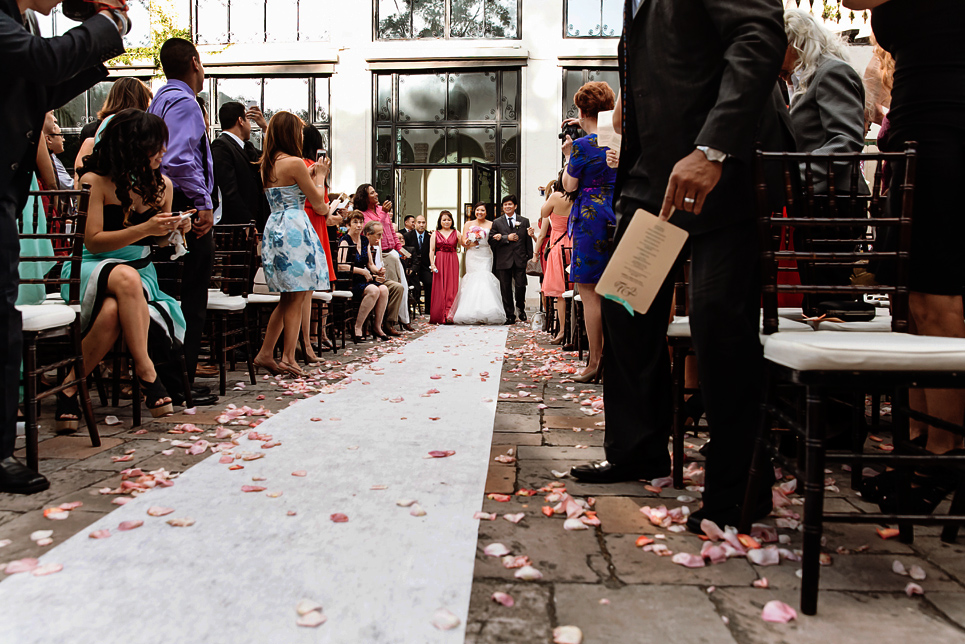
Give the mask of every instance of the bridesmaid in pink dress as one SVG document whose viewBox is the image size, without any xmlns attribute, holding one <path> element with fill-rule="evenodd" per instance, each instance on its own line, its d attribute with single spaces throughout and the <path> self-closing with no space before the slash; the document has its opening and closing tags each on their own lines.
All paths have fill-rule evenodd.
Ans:
<svg viewBox="0 0 965 644">
<path fill-rule="evenodd" d="M 561 297 L 564 291 L 568 290 L 568 280 L 564 271 L 563 248 L 572 246 L 572 240 L 567 235 L 567 224 L 572 202 L 571 196 L 562 191 L 561 180 L 551 181 L 546 187 L 547 197 L 540 211 L 541 218 L 548 218 L 550 223 L 548 248 L 541 291 L 544 296 L 556 298 L 557 319 L 563 321 L 565 312 L 565 300 Z M 551 340 L 551 344 L 563 344 L 563 328 L 561 323 L 559 334 Z M 544 231 L 541 226 L 540 238 L 536 240 L 536 249 L 541 247 Z"/>
<path fill-rule="evenodd" d="M 454 227 L 454 219 L 450 211 L 444 210 L 440 213 L 437 229 L 430 239 L 430 266 L 435 274 L 433 278 L 430 314 L 430 324 L 452 323 L 452 306 L 458 292 L 459 272 L 459 262 L 456 252 L 458 246 L 462 244 L 462 236 Z"/>
</svg>

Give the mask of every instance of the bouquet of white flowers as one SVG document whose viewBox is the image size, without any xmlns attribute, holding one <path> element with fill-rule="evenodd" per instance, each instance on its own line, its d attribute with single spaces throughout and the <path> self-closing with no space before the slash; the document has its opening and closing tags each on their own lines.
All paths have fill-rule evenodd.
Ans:
<svg viewBox="0 0 965 644">
<path fill-rule="evenodd" d="M 470 243 L 474 242 L 478 242 L 482 240 L 485 235 L 485 230 L 478 226 L 472 226 L 469 230 L 466 236 L 466 241 Z"/>
</svg>

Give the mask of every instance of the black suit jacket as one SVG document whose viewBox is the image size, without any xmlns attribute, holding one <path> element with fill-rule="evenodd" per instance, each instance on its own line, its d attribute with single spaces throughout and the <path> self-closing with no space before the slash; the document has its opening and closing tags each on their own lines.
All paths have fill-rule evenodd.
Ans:
<svg viewBox="0 0 965 644">
<path fill-rule="evenodd" d="M 420 250 L 418 243 L 418 232 L 415 230 L 407 231 L 403 231 L 404 246 L 411 250 L 414 268 L 419 269 L 428 269 L 430 265 L 429 254 L 430 240 L 432 236 L 432 231 L 425 230 L 423 244 Z"/>
<path fill-rule="evenodd" d="M 619 44 L 622 95 L 625 115 L 616 194 L 656 213 L 660 208 L 673 166 L 701 144 L 731 155 L 724 163 L 720 181 L 708 197 L 701 216 L 677 212 L 672 221 L 693 233 L 705 232 L 755 216 L 752 182 L 752 157 L 758 142 L 767 150 L 794 149 L 785 105 L 775 92 L 777 76 L 788 44 L 783 25 L 783 8 L 780 0 L 645 0 Z"/>
<path fill-rule="evenodd" d="M 494 256 L 493 269 L 500 270 L 515 268 L 525 268 L 526 262 L 533 257 L 533 241 L 527 231 L 530 226 L 529 220 L 516 212 L 517 225 L 515 229 L 511 227 L 509 221 L 505 215 L 501 215 L 494 220 L 490 234 L 489 243 L 493 250 Z M 515 242 L 509 242 L 508 235 L 515 231 L 521 238 Z M 493 242 L 492 236 L 500 233 L 501 239 Z"/>
<path fill-rule="evenodd" d="M 109 75 L 102 62 L 124 53 L 123 42 L 114 23 L 98 14 L 58 38 L 42 38 L 29 33 L 24 27 L 16 0 L 0 0 L 0 88 L 0 165 L 0 199 L 15 202 L 17 210 L 25 207 L 31 174 L 35 166 L 37 148 L 46 112 L 60 107 Z"/>
<path fill-rule="evenodd" d="M 211 145 L 216 191 L 220 188 L 223 207 L 220 223 L 227 224 L 242 224 L 254 221 L 259 231 L 263 231 L 270 209 L 265 195 L 258 165 L 261 155 L 251 142 L 245 142 L 244 150 L 227 133 L 222 133 Z"/>
</svg>

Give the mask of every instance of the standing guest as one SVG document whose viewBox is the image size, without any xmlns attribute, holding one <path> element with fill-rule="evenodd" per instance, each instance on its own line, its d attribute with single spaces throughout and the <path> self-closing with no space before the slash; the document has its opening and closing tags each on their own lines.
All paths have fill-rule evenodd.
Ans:
<svg viewBox="0 0 965 644">
<path fill-rule="evenodd" d="M 171 233 L 178 229 L 184 236 L 191 228 L 190 220 L 171 214 L 173 185 L 159 170 L 168 134 L 165 122 L 155 115 L 131 108 L 119 113 L 109 122 L 91 155 L 84 159 L 86 172 L 81 179 L 91 190 L 80 279 L 82 298 L 80 314 L 85 376 L 100 362 L 121 334 L 134 362 L 134 370 L 143 390 L 146 405 L 155 418 L 173 412 L 172 399 L 162 383 L 148 349 L 150 335 L 152 352 L 163 346 L 170 354 L 170 347 L 182 341 L 186 326 L 178 303 L 159 288 L 155 269 L 150 260 L 152 244 L 166 244 Z M 76 429 L 81 414 L 74 387 L 57 395 L 57 429 Z M 70 264 L 64 264 L 64 278 L 70 277 Z M 63 285 L 63 297 L 67 299 L 67 286 Z"/>
<path fill-rule="evenodd" d="M 363 332 L 363 325 L 370 314 L 374 312 L 373 333 L 381 339 L 388 339 L 377 330 L 382 327 L 384 315 L 388 301 L 388 288 L 375 280 L 374 272 L 375 268 L 371 261 L 368 239 L 362 234 L 364 217 L 360 211 L 353 211 L 347 214 L 348 231 L 339 241 L 338 267 L 340 271 L 351 273 L 353 282 L 352 289 L 354 299 L 360 301 L 352 336 L 353 342 L 357 344 L 365 339 Z"/>
<path fill-rule="evenodd" d="M 577 285 L 582 300 L 589 347 L 589 358 L 585 370 L 573 378 L 577 382 L 598 381 L 603 349 L 603 338 L 600 297 L 594 290 L 609 259 L 608 226 L 616 222 L 612 206 L 616 171 L 607 165 L 606 152 L 610 149 L 597 144 L 597 115 L 602 111 L 612 110 L 615 102 L 613 90 L 604 82 L 590 82 L 579 88 L 573 100 L 578 109 L 578 123 L 587 134 L 573 142 L 567 134 L 562 149 L 568 163 L 561 182 L 564 190 L 576 192 L 570 214 L 567 232 L 572 237 L 573 247 L 569 279 Z"/>
<path fill-rule="evenodd" d="M 551 340 L 550 344 L 562 344 L 564 339 L 564 330 L 562 322 L 565 316 L 566 300 L 561 296 L 567 289 L 568 278 L 565 272 L 563 248 L 572 246 L 572 241 L 566 232 L 575 194 L 565 192 L 562 186 L 562 172 L 560 176 L 545 187 L 548 194 L 546 200 L 541 208 L 540 215 L 544 222 L 548 219 L 550 227 L 548 235 L 549 241 L 541 290 L 544 296 L 554 298 L 560 329 L 558 334 Z M 540 247 L 544 234 L 541 229 L 541 235 L 535 246 Z"/>
<path fill-rule="evenodd" d="M 965 40 L 965 4 L 958 0 L 845 0 L 844 5 L 855 10 L 872 9 L 871 22 L 878 44 L 895 58 L 890 109 L 886 117 L 890 127 L 882 143 L 885 150 L 899 151 L 916 141 L 917 161 L 909 268 L 910 332 L 920 335 L 944 337 L 965 337 L 962 293 L 965 286 L 965 265 L 959 242 L 965 234 L 965 224 L 960 215 L 960 198 L 955 188 L 965 180 L 965 52 L 960 44 Z M 929 472 L 915 472 L 913 485 L 901 510 L 917 514 L 930 513 L 959 481 L 962 472 L 935 468 Z M 925 389 L 923 399 L 911 400 L 912 406 L 949 423 L 960 425 L 965 414 L 965 391 L 958 389 Z M 928 425 L 926 432 L 926 449 L 934 454 L 961 453 L 963 438 L 943 429 Z M 876 481 L 882 497 L 879 502 L 884 512 L 896 511 L 896 494 L 885 486 L 886 481 Z M 900 168 L 891 173 L 892 194 L 901 194 L 897 189 L 904 173 Z"/>
<path fill-rule="evenodd" d="M 167 82 L 158 92 L 148 111 L 164 119 L 170 134 L 162 166 L 163 173 L 172 180 L 174 187 L 173 208 L 178 211 L 197 210 L 192 231 L 185 239 L 189 252 L 184 258 L 184 273 L 192 278 L 183 282 L 180 299 L 187 326 L 183 348 L 189 381 L 194 382 L 207 308 L 208 290 L 214 260 L 213 220 L 214 166 L 202 109 L 195 98 L 204 86 L 205 72 L 197 50 L 191 42 L 180 38 L 171 38 L 162 45 L 159 56 Z M 192 401 L 198 405 L 211 405 L 218 401 L 208 388 L 192 387 Z M 164 370 L 162 375 L 171 387 L 178 378 Z"/>
<path fill-rule="evenodd" d="M 431 300 L 433 277 L 430 258 L 430 238 L 432 234 L 426 231 L 427 222 L 425 215 L 420 215 L 415 218 L 413 230 L 405 232 L 406 246 L 412 248 L 413 262 L 413 268 L 412 273 L 415 299 L 418 303 L 424 291 L 425 297 L 425 310 L 431 311 Z"/>
<path fill-rule="evenodd" d="M 253 121 L 265 132 L 267 123 L 258 107 L 248 110 L 240 103 L 231 101 L 222 104 L 218 113 L 220 125 L 223 129 L 221 135 L 210 144 L 214 167 L 215 191 L 220 191 L 220 201 L 222 212 L 220 224 L 243 224 L 254 222 L 259 231 L 263 231 L 270 210 L 262 184 L 259 169 L 261 153 L 250 141 Z"/>
<path fill-rule="evenodd" d="M 397 336 L 402 335 L 392 328 L 397 322 L 400 308 L 403 304 L 403 290 L 400 283 L 386 278 L 386 270 L 381 249 L 382 226 L 378 222 L 370 221 L 363 226 L 363 234 L 368 241 L 369 263 L 374 269 L 373 273 L 376 283 L 385 286 L 388 291 L 388 300 L 385 314 L 381 330 L 388 336 Z"/>
<path fill-rule="evenodd" d="M 459 278 L 459 263 L 457 255 L 457 248 L 463 241 L 459 232 L 454 229 L 454 218 L 448 210 L 443 210 L 440 214 L 436 230 L 430 238 L 429 251 L 429 264 L 433 273 L 430 315 L 430 324 L 452 323 L 452 306 L 458 292 Z"/>
<path fill-rule="evenodd" d="M 94 137 L 105 119 L 125 109 L 133 108 L 147 111 L 154 94 L 143 81 L 132 77 L 125 77 L 115 81 L 112 85 L 102 107 L 97 113 L 97 118 L 83 127 L 80 134 L 81 145 L 74 163 L 75 175 L 79 177 L 82 170 L 82 159 L 91 153 L 94 145 Z"/>
<path fill-rule="evenodd" d="M 305 298 L 310 297 L 313 290 L 329 290 L 329 277 L 326 253 L 304 209 L 305 198 L 310 200 L 316 213 L 327 216 L 328 206 L 318 185 L 324 182 L 329 170 L 327 158 L 309 168 L 302 162 L 303 124 L 300 118 L 286 111 L 279 111 L 273 115 L 266 131 L 260 174 L 272 210 L 265 227 L 261 250 L 266 281 L 270 291 L 280 293 L 280 302 L 271 315 L 262 346 L 254 360 L 255 364 L 273 373 L 287 372 L 298 377 L 306 375 L 296 364 L 295 351 L 299 339 Z M 274 349 L 283 331 L 284 335 L 282 358 L 278 363 L 274 359 Z"/>
<path fill-rule="evenodd" d="M 412 231 L 415 230 L 415 216 L 411 215 L 406 215 L 403 221 L 403 225 L 404 229 L 403 234 L 408 231 Z"/>
<path fill-rule="evenodd" d="M 752 158 L 758 141 L 768 150 L 794 148 L 784 121 L 787 109 L 775 83 L 787 46 L 781 3 L 772 0 L 651 0 L 628 4 L 620 47 L 621 93 L 614 113 L 615 127 L 623 134 L 616 191 L 617 245 L 638 208 L 667 217 L 676 209 L 671 222 L 688 230 L 691 250 L 690 319 L 693 341 L 698 358 L 702 394 L 711 431 L 702 508 L 691 515 L 687 527 L 697 532 L 704 517 L 721 525 L 737 525 L 746 488 L 754 435 L 759 421 L 762 363 L 759 329 L 760 290 Z M 673 290 L 673 271 L 660 288 L 648 314 L 626 312 L 622 304 L 605 299 L 602 303 L 604 326 L 604 396 L 607 406 L 606 459 L 571 469 L 580 481 L 605 483 L 667 476 L 670 471 L 668 440 L 672 417 L 668 353 L 665 341 Z M 758 518 L 771 510 L 769 489 L 752 514 Z"/>
<path fill-rule="evenodd" d="M 503 216 L 498 217 L 493 221 L 491 241 L 494 255 L 493 270 L 500 282 L 502 298 L 506 315 L 506 325 L 515 323 L 518 311 L 519 319 L 526 322 L 525 297 L 527 278 L 525 272 L 526 262 L 533 256 L 533 238 L 526 232 L 530 227 L 529 220 L 517 214 L 519 202 L 515 195 L 508 195 L 502 199 Z M 515 289 L 515 307 L 513 297 Z"/>
<path fill-rule="evenodd" d="M 65 103 L 107 77 L 107 70 L 101 63 L 124 52 L 121 36 L 129 31 L 130 25 L 126 12 L 117 0 L 105 0 L 99 12 L 61 37 L 47 39 L 31 34 L 24 26 L 22 14 L 30 9 L 46 15 L 59 3 L 55 0 L 0 0 L 0 82 L 4 89 L 0 98 L 0 201 L 0 335 L 5 340 L 0 345 L 0 451 L 0 492 L 31 493 L 46 490 L 50 485 L 45 477 L 25 467 L 14 457 L 22 348 L 22 318 L 16 307 L 19 255 L 17 215 L 26 205 L 45 113 Z"/>
<path fill-rule="evenodd" d="M 59 126 L 55 123 L 50 133 L 45 133 L 45 141 L 56 176 L 56 188 L 60 190 L 71 190 L 74 186 L 74 179 L 67 171 L 58 155 L 64 152 L 64 137 Z"/>
<path fill-rule="evenodd" d="M 408 285 L 401 261 L 400 252 L 402 245 L 396 234 L 396 229 L 392 219 L 393 203 L 387 200 L 379 206 L 379 196 L 373 185 L 367 184 L 361 184 L 357 190 L 353 200 L 355 210 L 362 212 L 366 222 L 377 221 L 383 225 L 383 234 L 381 245 L 387 272 L 386 278 L 401 283 L 406 293 L 408 291 Z M 399 315 L 399 322 L 405 325 L 409 324 L 408 308 L 404 306 Z"/>
</svg>

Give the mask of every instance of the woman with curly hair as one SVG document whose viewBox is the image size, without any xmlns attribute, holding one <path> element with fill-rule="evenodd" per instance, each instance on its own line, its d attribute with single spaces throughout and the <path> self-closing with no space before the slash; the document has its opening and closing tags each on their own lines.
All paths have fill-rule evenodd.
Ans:
<svg viewBox="0 0 965 644">
<path fill-rule="evenodd" d="M 81 270 L 81 321 L 85 375 L 91 372 L 122 334 L 133 358 L 135 371 L 144 393 L 146 404 L 154 418 L 173 412 L 172 399 L 161 382 L 148 351 L 149 328 L 174 344 L 183 340 L 185 322 L 178 302 L 160 290 L 150 257 L 152 244 L 166 245 L 173 233 L 190 231 L 190 219 L 170 213 L 173 195 L 172 183 L 159 170 L 168 135 L 163 119 L 136 109 L 127 109 L 116 114 L 104 130 L 92 153 L 83 160 L 86 171 L 80 181 L 91 189 Z M 77 430 L 80 412 L 74 388 L 57 395 L 57 430 Z M 70 277 L 70 264 L 65 264 L 63 276 Z M 66 284 L 62 296 L 68 297 Z"/>
</svg>

